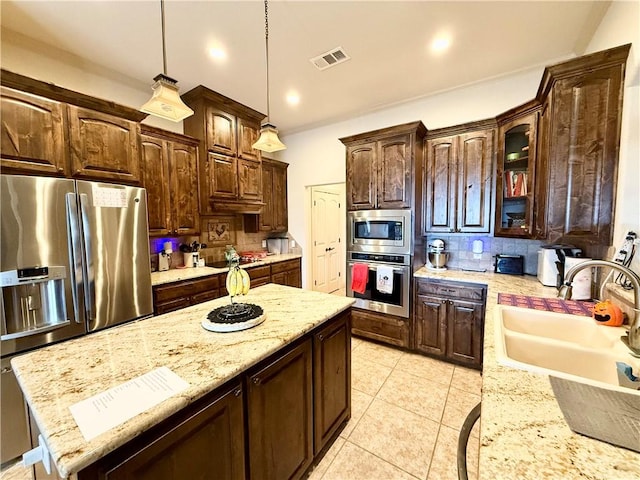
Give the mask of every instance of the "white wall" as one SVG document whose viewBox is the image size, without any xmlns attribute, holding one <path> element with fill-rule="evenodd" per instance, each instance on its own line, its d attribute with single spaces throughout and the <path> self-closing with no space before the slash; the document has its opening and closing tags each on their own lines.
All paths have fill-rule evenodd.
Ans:
<svg viewBox="0 0 640 480">
<path fill-rule="evenodd" d="M 136 109 L 140 108 L 151 97 L 153 80 L 151 77 L 148 84 L 136 80 L 82 59 L 65 51 L 57 49 L 9 30 L 2 28 L 1 61 L 3 69 L 20 74 L 88 95 L 107 100 Z M 143 123 L 183 134 L 182 122 L 177 123 L 150 116 Z"/>
<path fill-rule="evenodd" d="M 640 67 L 640 1 L 617 1 L 612 3 L 584 53 L 590 53 L 625 44 L 632 43 L 627 63 L 625 82 L 621 135 L 620 158 L 617 187 L 617 195 L 614 222 L 614 246 L 619 249 L 628 231 L 634 231 L 640 236 Z M 631 269 L 640 273 L 640 244 Z"/>
</svg>

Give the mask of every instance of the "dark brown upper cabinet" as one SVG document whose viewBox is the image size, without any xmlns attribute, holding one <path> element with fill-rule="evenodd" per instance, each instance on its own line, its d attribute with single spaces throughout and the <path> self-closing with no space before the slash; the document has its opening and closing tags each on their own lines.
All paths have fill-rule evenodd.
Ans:
<svg viewBox="0 0 640 480">
<path fill-rule="evenodd" d="M 223 154 L 231 156 L 235 156 L 237 152 L 236 137 L 236 116 L 224 111 L 219 108 L 210 106 L 206 108 L 206 144 L 209 151 Z"/>
<path fill-rule="evenodd" d="M 238 116 L 237 123 L 238 140 L 237 145 L 238 150 L 237 154 L 239 158 L 247 159 L 257 161 L 259 161 L 261 157 L 261 152 L 257 150 L 253 149 L 252 145 L 259 139 L 260 124 L 253 120 L 249 120 L 239 117 Z"/>
<path fill-rule="evenodd" d="M 485 121 L 430 131 L 425 144 L 424 191 L 423 208 L 424 214 L 423 233 L 441 232 L 488 233 L 491 229 L 491 214 L 494 156 L 495 121 Z"/>
<path fill-rule="evenodd" d="M 279 161 L 263 158 L 262 163 L 262 179 L 265 205 L 259 217 L 259 228 L 261 231 L 274 232 L 286 232 L 288 229 L 287 185 L 287 170 L 288 164 Z"/>
<path fill-rule="evenodd" d="M 71 170 L 71 176 L 77 178 L 117 180 L 126 183 L 140 183 L 140 165 L 138 144 L 140 133 L 140 127 L 138 123 L 103 113 L 71 105 L 68 107 L 69 117 L 69 135 Z"/>
<path fill-rule="evenodd" d="M 545 221 L 547 242 L 571 243 L 586 249 L 589 255 L 603 254 L 594 247 L 611 245 L 613 232 L 613 218 L 616 189 L 625 67 L 630 45 L 625 45 L 581 57 L 546 68 L 538 94 L 538 100 L 547 106 L 544 142 L 540 146 L 544 165 L 546 193 L 545 204 L 546 217 Z"/>
<path fill-rule="evenodd" d="M 183 100 L 195 111 L 194 115 L 184 120 L 184 133 L 201 140 L 199 150 L 200 200 L 200 213 L 205 215 L 223 212 L 248 213 L 259 214 L 263 206 L 261 152 L 252 148 L 252 144 L 257 140 L 261 121 L 265 115 L 256 111 L 203 86 L 198 86 L 182 96 Z"/>
<path fill-rule="evenodd" d="M 505 113 L 498 118 L 498 151 L 497 158 L 495 235 L 503 237 L 536 238 L 537 234 L 534 228 L 535 183 L 537 168 L 537 137 L 538 125 L 541 107 L 538 102 L 534 101 Z"/>
<path fill-rule="evenodd" d="M 192 138 L 144 125 L 142 129 L 141 141 L 143 180 L 143 186 L 147 189 L 149 228 L 149 236 L 182 235 L 197 235 L 201 231 L 198 210 L 198 197 L 195 193 L 198 189 L 198 141 Z"/>
<path fill-rule="evenodd" d="M 1 87 L 1 105 L 0 116 L 3 120 L 0 124 L 1 140 L 1 165 L 4 172 L 12 172 L 21 173 L 26 170 L 35 173 L 54 175 L 65 175 L 67 168 L 66 130 L 65 125 L 66 105 L 59 102 L 4 87 Z"/>
<path fill-rule="evenodd" d="M 4 70 L 0 75 L 2 87 L 0 91 L 2 124 L 0 130 L 1 139 L 0 164 L 4 173 L 31 175 L 50 175 L 117 183 L 140 184 L 139 121 L 147 116 L 136 110 Z"/>
<path fill-rule="evenodd" d="M 422 140 L 426 134 L 426 129 L 421 121 L 405 124 L 352 136 L 339 139 L 346 147 L 347 210 L 380 209 L 401 209 L 414 207 L 416 199 L 420 199 L 421 187 L 420 182 L 415 179 L 419 177 L 422 166 Z"/>
</svg>

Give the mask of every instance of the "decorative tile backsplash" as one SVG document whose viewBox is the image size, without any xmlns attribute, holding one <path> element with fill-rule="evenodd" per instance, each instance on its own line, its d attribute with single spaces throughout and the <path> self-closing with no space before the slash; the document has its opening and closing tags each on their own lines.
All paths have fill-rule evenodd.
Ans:
<svg viewBox="0 0 640 480">
<path fill-rule="evenodd" d="M 449 259 L 446 267 L 455 268 L 464 268 L 468 269 L 493 271 L 494 267 L 496 254 L 506 254 L 523 255 L 525 274 L 537 275 L 537 253 L 543 242 L 535 240 L 515 239 L 484 236 L 436 235 L 429 235 L 426 242 L 427 248 L 435 238 L 445 241 L 445 251 L 449 253 Z M 473 243 L 476 239 L 483 242 L 483 251 L 479 254 L 472 253 Z"/>
</svg>

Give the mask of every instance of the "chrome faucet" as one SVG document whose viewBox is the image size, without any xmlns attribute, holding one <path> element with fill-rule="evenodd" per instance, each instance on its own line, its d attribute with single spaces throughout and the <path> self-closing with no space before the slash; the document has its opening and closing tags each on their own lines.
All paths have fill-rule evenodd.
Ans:
<svg viewBox="0 0 640 480">
<path fill-rule="evenodd" d="M 630 325 L 628 335 L 620 338 L 629 348 L 635 356 L 640 356 L 640 277 L 634 272 L 627 267 L 615 262 L 604 260 L 587 260 L 572 267 L 566 274 L 566 282 L 559 288 L 558 297 L 565 299 L 570 299 L 572 291 L 572 283 L 575 276 L 578 272 L 586 268 L 595 267 L 607 267 L 622 272 L 632 283 L 634 290 L 634 315 L 629 320 Z"/>
</svg>

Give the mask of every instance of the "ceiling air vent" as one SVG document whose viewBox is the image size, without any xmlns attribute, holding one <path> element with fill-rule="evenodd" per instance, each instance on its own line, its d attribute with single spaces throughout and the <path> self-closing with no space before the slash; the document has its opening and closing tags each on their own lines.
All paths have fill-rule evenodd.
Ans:
<svg viewBox="0 0 640 480">
<path fill-rule="evenodd" d="M 342 48 L 343 47 L 337 47 L 309 60 L 320 70 L 324 70 L 344 62 L 350 59 L 350 58 Z"/>
</svg>

